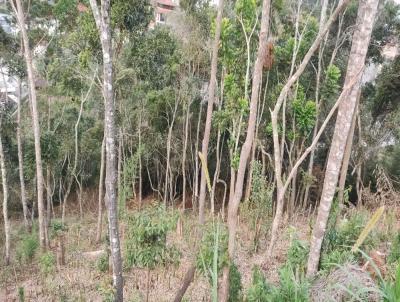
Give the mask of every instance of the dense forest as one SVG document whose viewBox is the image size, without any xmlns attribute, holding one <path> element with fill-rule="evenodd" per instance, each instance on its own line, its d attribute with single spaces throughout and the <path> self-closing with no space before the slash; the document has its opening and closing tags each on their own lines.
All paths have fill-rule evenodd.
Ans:
<svg viewBox="0 0 400 302">
<path fill-rule="evenodd" d="M 221 301 L 225 302 L 400 301 L 400 1 L 388 0 L 137 0 L 1 0 L 0 5 L 0 193 L 2 213 L 0 231 L 0 301 Z"/>
</svg>

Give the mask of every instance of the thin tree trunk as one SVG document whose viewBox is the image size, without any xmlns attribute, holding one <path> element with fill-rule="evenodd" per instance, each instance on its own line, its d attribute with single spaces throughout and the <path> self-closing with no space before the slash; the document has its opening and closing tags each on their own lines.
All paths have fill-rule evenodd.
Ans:
<svg viewBox="0 0 400 302">
<path fill-rule="evenodd" d="M 99 243 L 101 239 L 102 229 L 103 204 L 104 190 L 104 178 L 105 158 L 105 138 L 103 138 L 101 148 L 101 154 L 100 173 L 99 180 L 98 201 L 98 214 L 97 225 L 96 238 L 96 242 Z"/>
<path fill-rule="evenodd" d="M 311 58 L 319 47 L 324 37 L 327 33 L 330 27 L 335 21 L 339 14 L 350 1 L 351 0 L 342 0 L 327 22 L 323 29 L 319 33 L 298 68 L 282 89 L 276 103 L 274 109 L 271 113 L 271 119 L 273 134 L 274 160 L 277 195 L 276 210 L 274 219 L 272 225 L 270 243 L 267 252 L 267 257 L 271 256 L 277 238 L 279 227 L 282 218 L 284 206 L 284 198 L 285 190 L 282 178 L 282 166 L 281 149 L 279 141 L 278 122 L 278 115 L 281 107 L 285 99 L 291 88 L 296 82 L 304 71 Z"/>
<path fill-rule="evenodd" d="M 139 185 L 138 192 L 138 199 L 139 209 L 141 209 L 142 205 L 142 151 L 141 134 L 142 116 L 142 112 L 141 110 L 139 118 L 138 133 L 139 153 L 139 166 L 138 170 L 139 176 L 139 180 L 138 187 Z"/>
<path fill-rule="evenodd" d="M 114 300 L 117 302 L 123 302 L 123 287 L 122 264 L 120 245 L 119 232 L 117 196 L 117 173 L 116 144 L 115 139 L 116 135 L 115 122 L 115 111 L 113 81 L 112 48 L 111 28 L 110 13 L 111 13 L 110 0 L 101 0 L 101 8 L 100 12 L 96 0 L 89 0 L 99 33 L 101 41 L 103 56 L 103 94 L 105 101 L 105 136 L 106 158 L 106 178 L 105 182 L 106 192 L 106 200 L 108 211 L 109 232 L 110 240 L 111 254 L 113 270 L 113 283 L 115 291 Z"/>
<path fill-rule="evenodd" d="M 15 5 L 13 0 L 9 0 L 12 7 L 16 15 L 18 22 L 23 42 L 24 54 L 26 64 L 29 88 L 31 105 L 32 107 L 32 118 L 34 138 L 36 169 L 37 192 L 39 232 L 40 245 L 42 249 L 46 248 L 46 226 L 44 210 L 44 203 L 43 199 L 44 191 L 44 179 L 43 175 L 40 140 L 40 132 L 39 115 L 37 105 L 37 100 L 34 74 L 31 50 L 29 44 L 29 40 L 25 24 L 25 17 L 21 0 L 15 0 Z"/>
<path fill-rule="evenodd" d="M 217 71 L 218 53 L 221 30 L 222 22 L 223 9 L 224 5 L 224 0 L 219 0 L 216 22 L 215 37 L 214 37 L 212 53 L 211 63 L 211 67 L 210 80 L 208 90 L 208 101 L 206 119 L 202 145 L 202 154 L 204 157 L 204 164 L 208 167 L 208 149 L 211 130 L 212 116 L 214 102 L 215 92 L 217 77 Z M 204 167 L 201 171 L 200 187 L 199 206 L 199 220 L 200 224 L 204 224 L 205 218 L 205 208 L 206 186 L 206 170 Z"/>
<path fill-rule="evenodd" d="M 228 212 L 228 231 L 229 235 L 228 244 L 228 252 L 232 262 L 234 258 L 236 230 L 237 226 L 237 214 L 243 191 L 245 173 L 253 142 L 255 133 L 259 95 L 262 82 L 262 73 L 265 56 L 267 49 L 267 40 L 269 32 L 270 8 L 271 0 L 263 0 L 260 32 L 259 37 L 259 42 L 256 61 L 254 67 L 250 104 L 250 108 L 246 138 L 241 150 L 238 170 L 236 178 L 235 191 L 232 200 L 229 201 Z M 224 275 L 220 301 L 227 302 L 229 297 L 229 266 L 224 269 Z"/>
<path fill-rule="evenodd" d="M 189 121 L 190 113 L 190 109 L 191 101 L 189 101 L 186 107 L 186 114 L 184 128 L 184 136 L 183 141 L 184 141 L 182 153 L 182 208 L 183 212 L 185 210 L 186 202 L 186 158 L 188 141 Z"/>
<path fill-rule="evenodd" d="M 353 35 L 352 47 L 349 58 L 345 82 L 346 84 L 354 78 L 358 79 L 357 83 L 351 90 L 348 95 L 346 102 L 341 103 L 338 113 L 333 137 L 328 159 L 321 199 L 317 218 L 312 235 L 310 251 L 307 268 L 307 275 L 312 276 L 317 272 L 320 255 L 321 247 L 326 228 L 328 218 L 338 179 L 340 168 L 343 158 L 345 145 L 350 129 L 353 115 L 356 107 L 357 99 L 360 87 L 361 73 L 358 71 L 364 66 L 368 47 L 377 10 L 379 0 L 366 0 L 359 3 L 357 22 L 356 29 Z"/>
<path fill-rule="evenodd" d="M 200 129 L 202 113 L 202 108 L 203 108 L 200 103 L 200 110 L 198 118 L 196 134 L 195 150 L 194 159 L 195 159 L 194 184 L 193 183 L 194 191 L 193 197 L 192 199 L 193 209 L 194 211 L 198 210 L 196 208 L 198 203 L 199 191 L 199 160 L 198 156 L 199 144 Z"/>
<path fill-rule="evenodd" d="M 3 194 L 3 215 L 4 221 L 5 243 L 5 264 L 9 266 L 10 260 L 10 222 L 8 216 L 8 186 L 6 169 L 4 152 L 3 149 L 1 129 L 1 116 L 0 118 L 0 162 L 1 174 Z"/>
<path fill-rule="evenodd" d="M 28 215 L 29 215 L 28 211 L 26 195 L 24 175 L 24 163 L 22 142 L 21 123 L 21 81 L 18 77 L 17 92 L 17 116 L 16 129 L 17 141 L 18 155 L 19 175 L 20 185 L 21 201 L 23 209 L 24 223 L 26 230 L 29 231 L 31 230 L 31 225 L 30 218 L 28 221 Z"/>
</svg>

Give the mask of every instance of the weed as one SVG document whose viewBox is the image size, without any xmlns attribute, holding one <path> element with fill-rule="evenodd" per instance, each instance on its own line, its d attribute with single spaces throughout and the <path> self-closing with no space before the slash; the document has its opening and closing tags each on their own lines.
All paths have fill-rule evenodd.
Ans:
<svg viewBox="0 0 400 302">
<path fill-rule="evenodd" d="M 25 262 L 29 262 L 30 263 L 33 259 L 39 246 L 38 238 L 36 233 L 32 233 L 30 234 L 24 234 L 21 239 L 16 248 L 16 256 L 19 263 Z"/>
<path fill-rule="evenodd" d="M 175 228 L 177 219 L 177 215 L 172 215 L 166 211 L 164 207 L 151 207 L 127 217 L 127 221 L 128 229 L 125 241 L 125 265 L 129 268 L 133 266 L 149 268 L 152 268 L 158 265 L 175 264 L 179 262 L 180 255 L 177 249 L 173 246 L 167 246 L 167 232 Z"/>
</svg>

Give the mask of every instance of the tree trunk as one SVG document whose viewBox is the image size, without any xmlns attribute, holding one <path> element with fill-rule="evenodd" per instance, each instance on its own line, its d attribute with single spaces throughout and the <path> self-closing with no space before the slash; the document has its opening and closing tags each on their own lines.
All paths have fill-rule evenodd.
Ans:
<svg viewBox="0 0 400 302">
<path fill-rule="evenodd" d="M 189 121 L 190 113 L 190 109 L 191 101 L 189 101 L 186 107 L 186 113 L 184 127 L 184 136 L 183 141 L 184 141 L 182 153 L 182 208 L 183 212 L 185 210 L 186 202 L 186 158 L 188 141 Z"/>
<path fill-rule="evenodd" d="M 275 173 L 277 193 L 276 211 L 272 226 L 270 243 L 267 252 L 267 257 L 271 256 L 277 237 L 280 224 L 282 217 L 284 205 L 284 196 L 286 190 L 282 178 L 282 166 L 281 149 L 279 141 L 278 122 L 278 115 L 281 107 L 285 99 L 291 88 L 299 78 L 304 71 L 310 60 L 318 48 L 327 32 L 338 16 L 339 14 L 350 1 L 351 0 L 342 0 L 331 16 L 322 30 L 320 30 L 316 38 L 294 74 L 290 77 L 281 91 L 271 115 L 271 119 L 273 134 L 274 160 L 275 168 Z"/>
<path fill-rule="evenodd" d="M 24 163 L 22 142 L 21 123 L 21 81 L 18 77 L 17 92 L 17 112 L 16 131 L 17 139 L 18 157 L 19 173 L 20 185 L 21 201 L 23 209 L 24 223 L 26 230 L 30 231 L 31 227 L 31 223 L 28 219 L 28 214 L 29 216 L 26 197 L 25 183 L 24 176 Z"/>
<path fill-rule="evenodd" d="M 228 244 L 228 251 L 231 262 L 234 258 L 235 246 L 235 242 L 237 223 L 237 214 L 243 191 L 245 172 L 253 143 L 256 125 L 258 103 L 261 83 L 262 83 L 262 73 L 266 50 L 267 50 L 267 40 L 269 32 L 270 8 L 270 0 L 263 0 L 260 32 L 259 37 L 259 42 L 256 61 L 254 67 L 250 105 L 250 111 L 248 121 L 247 133 L 246 138 L 241 150 L 238 170 L 236 178 L 235 189 L 233 199 L 229 201 L 228 212 L 228 231 L 229 235 Z M 229 297 L 229 266 L 224 269 L 223 289 L 220 301 L 227 302 Z"/>
<path fill-rule="evenodd" d="M 26 64 L 29 88 L 30 98 L 32 110 L 32 118 L 34 138 L 36 169 L 37 192 L 39 233 L 40 245 L 42 249 L 46 249 L 46 227 L 43 198 L 44 192 L 44 179 L 42 167 L 41 149 L 40 142 L 40 127 L 39 120 L 40 122 L 38 111 L 34 72 L 33 67 L 31 50 L 29 44 L 29 40 L 25 24 L 25 17 L 21 0 L 15 0 L 16 7 L 12 0 L 10 2 L 16 15 L 21 33 L 24 51 L 24 56 Z"/>
<path fill-rule="evenodd" d="M 123 287 L 122 264 L 120 245 L 118 216 L 117 193 L 117 173 L 116 144 L 115 139 L 116 135 L 115 122 L 115 111 L 113 81 L 112 48 L 111 27 L 110 15 L 111 11 L 110 4 L 110 0 L 102 0 L 100 12 L 96 0 L 90 0 L 90 3 L 96 24 L 99 31 L 101 41 L 103 56 L 103 94 L 105 102 L 105 136 L 106 158 L 106 178 L 105 182 L 106 192 L 106 201 L 108 209 L 108 217 L 111 254 L 113 270 L 113 283 L 115 290 L 114 300 L 117 302 L 123 302 Z"/>
<path fill-rule="evenodd" d="M 224 0 L 219 0 L 217 17 L 216 20 L 216 26 L 212 52 L 210 80 L 208 90 L 208 98 L 207 111 L 202 146 L 202 154 L 204 157 L 204 163 L 207 167 L 208 157 L 208 149 L 211 130 L 212 117 L 214 101 L 216 84 L 217 68 L 219 43 L 221 31 L 223 10 L 224 4 Z M 205 213 L 206 181 L 206 170 L 204 167 L 201 171 L 200 187 L 199 206 L 199 220 L 200 224 L 204 224 L 205 218 Z"/>
<path fill-rule="evenodd" d="M 344 200 L 344 192 L 347 175 L 348 168 L 350 160 L 353 143 L 353 140 L 356 122 L 356 118 L 357 112 L 355 111 L 352 118 L 351 126 L 349 134 L 346 141 L 346 144 L 344 152 L 343 162 L 341 168 L 339 180 L 338 195 L 338 202 L 341 206 Z M 359 90 L 359 93 L 357 103 L 359 102 L 359 101 L 361 90 Z"/>
<path fill-rule="evenodd" d="M 350 130 L 352 119 L 356 106 L 358 93 L 360 88 L 360 82 L 362 74 L 360 70 L 364 65 L 377 9 L 379 0 L 366 0 L 359 3 L 357 22 L 356 29 L 354 33 L 351 50 L 348 62 L 345 84 L 353 80 L 353 78 L 357 78 L 357 84 L 353 86 L 348 95 L 346 102 L 340 104 L 333 137 L 328 159 L 321 199 L 316 222 L 313 231 L 307 269 L 307 275 L 312 276 L 317 272 L 320 255 L 321 247 L 333 198 L 335 193 L 337 183 L 341 164 L 343 158 L 346 141 Z"/>
<path fill-rule="evenodd" d="M 99 243 L 101 239 L 102 229 L 103 204 L 104 190 L 104 178 L 105 158 L 105 139 L 104 137 L 102 142 L 101 149 L 101 154 L 100 173 L 99 180 L 98 201 L 98 214 L 97 225 L 96 238 L 96 242 Z"/>
<path fill-rule="evenodd" d="M 10 222 L 8 216 L 8 186 L 6 169 L 5 162 L 5 158 L 3 148 L 1 130 L 1 119 L 0 122 L 0 162 L 1 174 L 3 194 L 3 215 L 4 221 L 5 243 L 5 264 L 9 266 L 10 260 Z"/>
</svg>

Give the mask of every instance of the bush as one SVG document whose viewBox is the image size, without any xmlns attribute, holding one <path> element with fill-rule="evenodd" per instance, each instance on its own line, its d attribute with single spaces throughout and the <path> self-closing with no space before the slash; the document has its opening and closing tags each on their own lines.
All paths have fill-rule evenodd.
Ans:
<svg viewBox="0 0 400 302">
<path fill-rule="evenodd" d="M 164 265 L 178 262 L 180 255 L 176 248 L 167 245 L 167 232 L 176 227 L 177 216 L 169 213 L 162 207 L 150 207 L 127 217 L 127 223 L 128 229 L 126 233 L 125 246 L 125 265 L 129 268 L 133 266 L 139 267 L 152 268 L 158 265 Z"/>
<path fill-rule="evenodd" d="M 16 255 L 17 259 L 20 263 L 23 262 L 31 262 L 33 259 L 39 246 L 39 244 L 38 237 L 36 233 L 33 233 L 29 234 L 24 234 L 21 239 L 16 248 Z"/>
<path fill-rule="evenodd" d="M 44 274 L 46 275 L 53 272 L 54 270 L 56 261 L 55 258 L 54 254 L 52 252 L 48 252 L 46 253 L 45 253 L 40 257 L 39 262 L 40 271 Z"/>
<path fill-rule="evenodd" d="M 253 269 L 252 278 L 252 282 L 246 293 L 246 301 L 249 302 L 270 302 L 273 295 L 274 288 L 271 287 L 267 282 L 262 272 L 258 267 L 254 267 Z"/>
<path fill-rule="evenodd" d="M 297 239 L 298 238 L 294 238 L 288 251 L 287 259 L 286 264 L 287 265 L 296 270 L 304 274 L 306 270 L 306 266 L 308 258 L 309 251 L 309 247 L 307 243 Z"/>
<path fill-rule="evenodd" d="M 254 161 L 251 166 L 252 168 L 252 176 L 251 193 L 250 198 L 241 204 L 241 215 L 246 218 L 246 221 L 249 221 L 250 227 L 254 233 L 253 240 L 253 246 L 252 251 L 257 252 L 258 250 L 260 238 L 264 237 L 268 231 L 271 223 L 266 223 L 266 219 L 272 215 L 272 194 L 273 190 L 269 187 L 265 177 L 262 173 L 262 166 L 260 162 Z"/>
<path fill-rule="evenodd" d="M 237 267 L 233 262 L 230 266 L 229 283 L 229 302 L 238 302 L 243 300 L 242 293 L 242 288 L 241 275 Z"/>
</svg>

